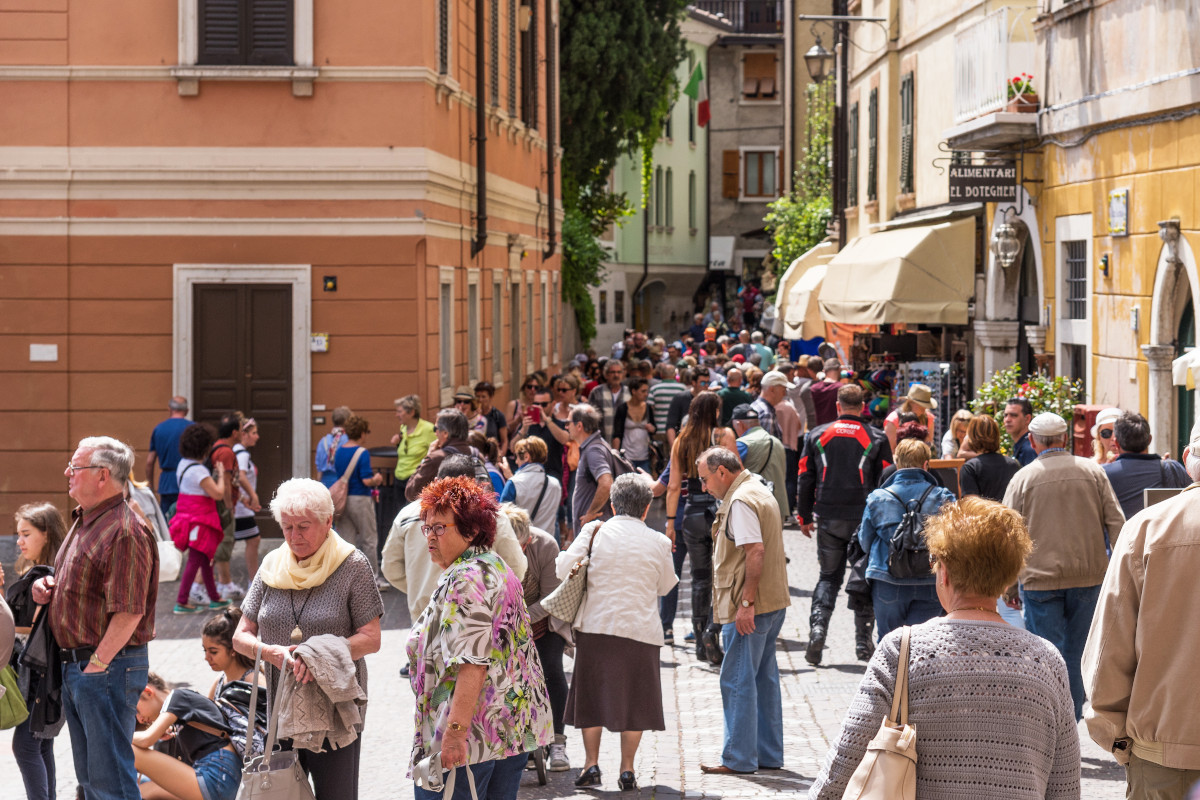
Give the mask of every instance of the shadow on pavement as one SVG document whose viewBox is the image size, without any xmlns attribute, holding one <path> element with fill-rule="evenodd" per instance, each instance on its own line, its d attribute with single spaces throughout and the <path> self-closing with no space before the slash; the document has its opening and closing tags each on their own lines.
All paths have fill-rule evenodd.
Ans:
<svg viewBox="0 0 1200 800">
<path fill-rule="evenodd" d="M 1082 757 L 1081 762 L 1081 778 L 1096 780 L 1115 781 L 1124 782 L 1126 778 L 1125 768 L 1113 760 L 1100 758 Z"/>
</svg>

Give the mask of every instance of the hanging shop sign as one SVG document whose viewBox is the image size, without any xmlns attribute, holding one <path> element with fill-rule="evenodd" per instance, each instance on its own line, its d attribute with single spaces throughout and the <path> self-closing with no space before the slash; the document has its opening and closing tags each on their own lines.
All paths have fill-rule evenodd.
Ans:
<svg viewBox="0 0 1200 800">
<path fill-rule="evenodd" d="M 1017 198 L 1017 165 L 1012 161 L 995 164 L 980 165 L 972 164 L 949 164 L 949 198 L 951 202 L 971 201 L 982 202 L 1015 202 Z"/>
</svg>

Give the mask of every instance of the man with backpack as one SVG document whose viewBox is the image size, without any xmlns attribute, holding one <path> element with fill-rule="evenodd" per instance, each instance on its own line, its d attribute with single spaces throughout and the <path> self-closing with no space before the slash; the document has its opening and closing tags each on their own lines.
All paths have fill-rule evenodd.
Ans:
<svg viewBox="0 0 1200 800">
<path fill-rule="evenodd" d="M 567 425 L 567 431 L 578 445 L 580 453 L 572 501 L 574 533 L 578 533 L 582 526 L 596 519 L 606 521 L 612 517 L 609 497 L 613 481 L 622 474 L 634 471 L 633 466 L 608 445 L 601 430 L 602 412 L 587 404 L 579 404 L 572 408 Z"/>
<path fill-rule="evenodd" d="M 907 439 L 898 443 L 895 453 L 896 472 L 880 487 L 869 494 L 858 532 L 859 542 L 869 558 L 866 576 L 870 583 L 878 639 L 900 626 L 920 624 L 942 613 L 924 539 L 925 519 L 939 510 L 944 504 L 955 500 L 953 493 L 939 486 L 927 469 L 931 453 L 928 445 L 917 439 Z"/>
<path fill-rule="evenodd" d="M 806 435 L 800 465 L 798 512 L 804 534 L 811 537 L 815 527 L 817 536 L 819 577 L 813 596 L 810 617 L 810 633 L 805 658 L 812 666 L 820 663 L 829 623 L 847 566 L 847 549 L 865 509 L 867 497 L 891 459 L 891 449 L 883 432 L 867 425 L 862 418 L 863 392 L 857 384 L 849 383 L 838 388 L 836 405 L 839 416 L 833 421 L 816 427 Z M 865 604 L 855 606 L 856 656 L 867 661 L 873 649 L 874 610 Z"/>
</svg>

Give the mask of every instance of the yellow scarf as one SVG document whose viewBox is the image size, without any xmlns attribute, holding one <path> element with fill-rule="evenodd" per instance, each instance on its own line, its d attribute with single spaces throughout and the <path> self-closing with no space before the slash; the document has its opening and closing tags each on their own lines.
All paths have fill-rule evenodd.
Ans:
<svg viewBox="0 0 1200 800">
<path fill-rule="evenodd" d="M 273 588 L 291 590 L 309 589 L 322 585 L 340 566 L 346 558 L 356 550 L 355 546 L 345 541 L 331 528 L 324 543 L 310 558 L 299 560 L 286 544 L 270 552 L 263 558 L 259 572 L 265 584 Z"/>
</svg>

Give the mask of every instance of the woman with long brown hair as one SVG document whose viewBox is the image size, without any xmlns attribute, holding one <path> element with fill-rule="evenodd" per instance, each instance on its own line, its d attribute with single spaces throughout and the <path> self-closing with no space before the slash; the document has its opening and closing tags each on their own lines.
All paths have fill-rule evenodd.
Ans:
<svg viewBox="0 0 1200 800">
<path fill-rule="evenodd" d="M 692 584 L 692 621 L 697 657 L 718 666 L 723 657 L 720 645 L 720 627 L 711 623 L 712 564 L 713 546 L 711 527 L 716 515 L 716 500 L 708 493 L 699 477 L 696 461 L 703 452 L 713 446 L 722 446 L 736 453 L 736 437 L 730 429 L 718 427 L 722 403 L 716 392 L 704 391 L 695 396 L 690 405 L 687 421 L 672 446 L 666 506 L 667 513 L 666 534 L 674 545 L 676 534 L 675 520 L 679 512 L 681 489 L 686 477 L 689 494 L 682 514 L 681 531 L 690 556 Z"/>
</svg>

